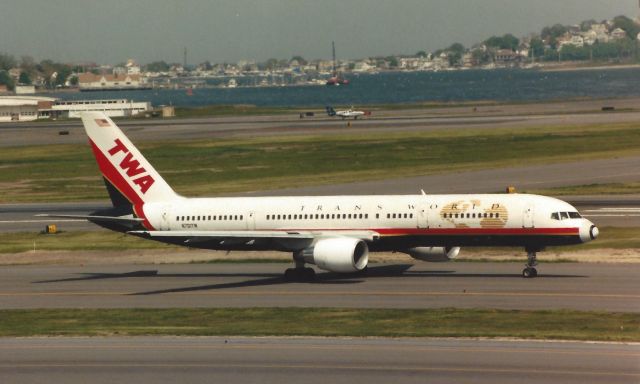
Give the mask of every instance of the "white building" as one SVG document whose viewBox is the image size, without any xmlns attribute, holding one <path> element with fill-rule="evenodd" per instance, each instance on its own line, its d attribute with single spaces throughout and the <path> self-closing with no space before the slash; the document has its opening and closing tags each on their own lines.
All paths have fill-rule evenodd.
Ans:
<svg viewBox="0 0 640 384">
<path fill-rule="evenodd" d="M 46 118 L 47 116 L 40 113 L 41 110 L 50 108 L 53 103 L 56 99 L 54 98 L 35 96 L 8 96 L 6 97 L 0 97 L 0 122 L 23 121 L 32 121 L 41 118 Z"/>
<path fill-rule="evenodd" d="M 623 39 L 626 37 L 626 33 L 623 29 L 619 28 L 615 28 L 610 34 L 612 39 Z"/>
<path fill-rule="evenodd" d="M 35 93 L 35 86 L 33 85 L 16 85 L 15 87 L 15 91 L 16 95 L 36 94 Z"/>
<path fill-rule="evenodd" d="M 571 45 L 577 47 L 583 47 L 584 45 L 584 40 L 582 36 L 578 35 L 571 35 L 558 40 L 560 50 L 563 46 L 567 45 Z"/>
<path fill-rule="evenodd" d="M 128 117 L 137 115 L 151 110 L 151 104 L 148 102 L 136 102 L 124 99 L 114 99 L 110 100 L 59 100 L 52 105 L 50 111 L 52 115 L 70 118 L 79 118 L 81 112 L 92 111 L 100 111 L 111 117 Z"/>
<path fill-rule="evenodd" d="M 130 75 L 137 75 L 141 73 L 141 71 L 140 67 L 133 59 L 129 59 L 126 64 L 127 74 Z"/>
</svg>

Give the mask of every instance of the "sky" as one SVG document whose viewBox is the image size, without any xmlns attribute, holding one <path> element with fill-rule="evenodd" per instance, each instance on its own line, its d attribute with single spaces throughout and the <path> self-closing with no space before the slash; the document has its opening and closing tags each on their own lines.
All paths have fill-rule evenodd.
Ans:
<svg viewBox="0 0 640 384">
<path fill-rule="evenodd" d="M 621 14 L 633 18 L 639 15 L 638 0 L 84 0 L 0 0 L 0 51 L 19 57 L 29 55 L 37 60 L 48 59 L 63 62 L 94 62 L 102 64 L 118 64 L 131 58 L 142 64 L 154 61 L 182 62 L 184 47 L 188 50 L 187 63 L 196 64 L 208 60 L 213 63 L 247 60 L 263 61 L 269 58 L 288 59 L 295 55 L 310 59 L 331 58 L 331 41 L 335 40 L 338 59 L 343 59 L 416 53 L 421 50 L 434 51 L 458 41 L 468 47 L 493 35 L 513 34 L 520 37 L 557 23 L 568 25 L 589 19 L 604 20 Z"/>
</svg>

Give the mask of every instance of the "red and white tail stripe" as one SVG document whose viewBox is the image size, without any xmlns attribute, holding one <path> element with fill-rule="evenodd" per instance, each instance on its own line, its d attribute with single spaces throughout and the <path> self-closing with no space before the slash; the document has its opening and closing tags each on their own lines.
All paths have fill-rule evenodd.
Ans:
<svg viewBox="0 0 640 384">
<path fill-rule="evenodd" d="M 87 112 L 82 114 L 82 120 L 97 162 L 103 176 L 124 196 L 131 202 L 134 207 L 141 207 L 144 203 L 170 201 L 178 196 L 110 118 L 101 112 Z"/>
</svg>

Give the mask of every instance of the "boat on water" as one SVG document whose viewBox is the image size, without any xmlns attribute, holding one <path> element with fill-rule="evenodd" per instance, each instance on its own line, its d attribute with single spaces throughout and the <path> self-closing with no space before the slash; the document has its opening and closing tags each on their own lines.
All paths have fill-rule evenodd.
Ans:
<svg viewBox="0 0 640 384">
<path fill-rule="evenodd" d="M 343 78 L 341 74 L 337 72 L 336 65 L 335 43 L 336 42 L 332 41 L 332 55 L 333 59 L 332 70 L 332 76 L 326 82 L 326 86 L 333 86 L 348 85 L 350 80 Z"/>
</svg>

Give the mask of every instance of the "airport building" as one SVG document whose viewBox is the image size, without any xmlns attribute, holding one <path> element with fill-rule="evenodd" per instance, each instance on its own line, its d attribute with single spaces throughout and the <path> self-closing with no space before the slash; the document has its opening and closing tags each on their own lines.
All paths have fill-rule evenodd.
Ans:
<svg viewBox="0 0 640 384">
<path fill-rule="evenodd" d="M 95 100 L 59 100 L 55 98 L 36 96 L 9 96 L 7 97 L 0 97 L 0 122 L 32 121 L 38 119 L 56 118 L 60 117 L 67 118 L 79 118 L 81 112 L 90 111 L 100 111 L 111 117 L 128 117 L 133 116 L 153 110 L 150 102 L 136 102 L 125 99 Z"/>
<path fill-rule="evenodd" d="M 127 117 L 134 116 L 152 110 L 151 103 L 147 102 L 136 102 L 125 99 L 111 99 L 107 100 L 59 100 L 53 103 L 49 112 L 52 116 L 70 118 L 79 118 L 81 112 L 92 111 L 100 111 L 111 117 Z"/>
<path fill-rule="evenodd" d="M 32 121 L 41 118 L 47 118 L 48 116 L 41 116 L 40 110 L 49 110 L 56 100 L 55 98 L 36 96 L 13 96 L 9 97 L 0 97 L 0 122 L 23 121 Z"/>
</svg>

